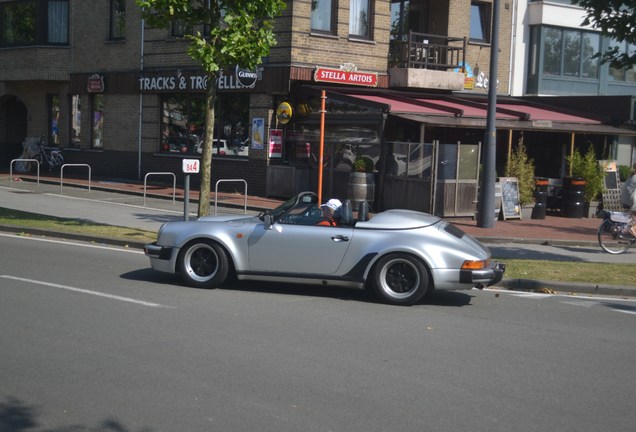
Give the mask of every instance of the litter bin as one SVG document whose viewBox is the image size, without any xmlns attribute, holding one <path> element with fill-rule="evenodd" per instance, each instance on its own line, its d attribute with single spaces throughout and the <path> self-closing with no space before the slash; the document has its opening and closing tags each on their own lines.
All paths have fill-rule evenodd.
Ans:
<svg viewBox="0 0 636 432">
<path fill-rule="evenodd" d="M 547 178 L 536 178 L 534 191 L 535 203 L 531 215 L 531 219 L 545 219 L 547 203 L 547 195 L 549 182 Z"/>
<path fill-rule="evenodd" d="M 562 200 L 562 205 L 561 212 L 564 217 L 573 218 L 581 218 L 584 216 L 585 200 L 585 193 L 586 181 L 581 178 L 566 177 L 563 179 Z"/>
</svg>

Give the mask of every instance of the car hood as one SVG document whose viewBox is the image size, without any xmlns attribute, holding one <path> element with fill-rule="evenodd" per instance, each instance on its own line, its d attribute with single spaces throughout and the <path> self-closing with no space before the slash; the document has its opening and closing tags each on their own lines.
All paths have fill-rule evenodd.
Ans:
<svg viewBox="0 0 636 432">
<path fill-rule="evenodd" d="M 231 215 L 225 215 L 205 216 L 198 218 L 197 221 L 204 222 L 221 222 L 219 223 L 228 222 L 233 222 L 233 224 L 236 224 L 252 222 L 256 216 L 241 214 L 233 214 Z"/>
<path fill-rule="evenodd" d="M 441 220 L 439 217 L 425 213 L 410 210 L 400 209 L 391 209 L 375 215 L 368 221 L 356 223 L 356 228 L 367 229 L 411 229 L 420 228 L 436 224 Z"/>
</svg>

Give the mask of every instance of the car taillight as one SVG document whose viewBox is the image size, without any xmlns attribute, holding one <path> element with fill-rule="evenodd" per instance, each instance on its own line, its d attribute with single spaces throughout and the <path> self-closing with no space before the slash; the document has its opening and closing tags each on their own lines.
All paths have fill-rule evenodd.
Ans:
<svg viewBox="0 0 636 432">
<path fill-rule="evenodd" d="M 490 267 L 490 260 L 476 260 L 478 261 L 467 260 L 462 264 L 461 269 L 468 270 L 478 270 L 485 269 Z"/>
<path fill-rule="evenodd" d="M 219 150 L 218 153 L 220 155 L 226 155 L 226 152 L 222 150 Z"/>
</svg>

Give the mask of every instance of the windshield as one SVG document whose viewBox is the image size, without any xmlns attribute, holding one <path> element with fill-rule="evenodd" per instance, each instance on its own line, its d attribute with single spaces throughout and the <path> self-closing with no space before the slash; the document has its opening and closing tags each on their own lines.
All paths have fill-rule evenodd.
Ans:
<svg viewBox="0 0 636 432">
<path fill-rule="evenodd" d="M 272 216 L 273 220 L 277 220 L 283 215 L 299 204 L 302 204 L 304 208 L 311 203 L 317 203 L 317 197 L 315 193 L 311 192 L 303 192 L 291 198 L 276 208 L 267 212 L 269 214 Z"/>
</svg>

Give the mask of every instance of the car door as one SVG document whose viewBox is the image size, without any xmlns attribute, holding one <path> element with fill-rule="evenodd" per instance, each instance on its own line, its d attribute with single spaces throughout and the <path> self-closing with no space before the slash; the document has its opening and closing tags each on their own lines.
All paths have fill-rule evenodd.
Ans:
<svg viewBox="0 0 636 432">
<path fill-rule="evenodd" d="M 314 274 L 331 275 L 336 273 L 344 257 L 353 234 L 353 227 L 338 227 L 288 224 L 276 222 L 267 230 L 261 223 L 256 227 L 249 239 L 249 270 L 257 272 L 291 273 L 301 275 Z"/>
</svg>

